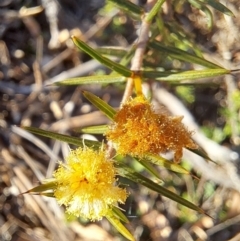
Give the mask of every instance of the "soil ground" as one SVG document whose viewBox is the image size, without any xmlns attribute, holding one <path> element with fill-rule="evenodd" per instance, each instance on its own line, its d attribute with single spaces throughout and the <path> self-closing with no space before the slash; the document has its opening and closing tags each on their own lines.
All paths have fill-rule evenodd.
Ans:
<svg viewBox="0 0 240 241">
<path fill-rule="evenodd" d="M 77 128 L 108 123 L 107 119 L 85 100 L 81 93 L 82 89 L 88 90 L 102 98 L 114 107 L 118 107 L 123 93 L 123 87 L 91 85 L 78 87 L 58 87 L 45 84 L 61 79 L 92 74 L 107 70 L 85 55 L 77 51 L 70 39 L 71 34 L 77 35 L 94 47 L 114 45 L 126 48 L 135 40 L 137 24 L 135 21 L 125 20 L 121 14 L 112 12 L 106 16 L 100 16 L 97 11 L 103 5 L 102 1 L 65 0 L 58 1 L 0 0 L 0 7 L 0 241 L 62 241 L 79 240 L 103 241 L 124 240 L 110 225 L 106 220 L 96 223 L 91 223 L 66 217 L 63 208 L 58 205 L 54 199 L 38 196 L 20 194 L 35 186 L 46 177 L 50 177 L 56 166 L 57 160 L 62 160 L 68 151 L 67 144 L 32 135 L 18 126 L 31 126 L 76 136 L 82 135 L 75 131 Z M 214 219 L 199 214 L 145 189 L 131 184 L 132 195 L 124 207 L 131 222 L 127 226 L 138 240 L 147 241 L 190 240 L 235 241 L 240 240 L 240 189 L 238 181 L 239 176 L 237 171 L 232 171 L 236 177 L 223 173 L 222 179 L 217 179 L 218 168 L 205 171 L 211 173 L 205 176 L 195 168 L 194 173 L 202 177 L 198 183 L 190 177 L 185 177 L 170 173 L 165 170 L 159 170 L 167 184 L 175 191 L 204 208 Z M 185 29 L 193 34 L 197 45 L 210 57 L 226 68 L 235 69 L 240 68 L 240 0 L 222 1 L 233 11 L 235 17 L 224 16 L 213 9 L 214 27 L 210 32 L 206 30 L 206 16 L 198 10 L 184 5 L 183 9 L 174 15 L 175 19 L 185 26 Z M 240 88 L 239 74 L 235 73 L 231 79 L 217 78 L 214 85 L 202 84 L 201 87 L 194 86 L 195 101 L 191 104 L 185 103 L 201 127 L 222 130 L 228 120 L 232 123 L 232 131 L 230 135 L 222 139 L 219 146 L 226 148 L 236 154 L 239 150 L 239 108 L 235 118 L 224 119 L 219 111 L 220 108 L 230 109 L 228 98 L 229 94 Z M 235 157 L 235 161 L 230 165 L 234 170 L 239 168 L 239 158 Z M 169 92 L 178 94 L 177 89 L 173 86 L 165 86 Z M 113 19 L 125 22 L 121 25 L 112 25 Z M 228 181 L 232 178 L 235 185 Z"/>
</svg>

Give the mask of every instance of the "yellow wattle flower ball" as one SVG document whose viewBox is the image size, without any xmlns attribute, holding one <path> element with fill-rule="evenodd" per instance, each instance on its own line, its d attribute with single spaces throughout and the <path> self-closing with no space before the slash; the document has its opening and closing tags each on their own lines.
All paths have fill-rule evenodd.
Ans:
<svg viewBox="0 0 240 241">
<path fill-rule="evenodd" d="M 113 164 L 113 161 L 106 159 L 105 150 L 100 150 L 96 151 L 86 147 L 84 148 L 80 148 L 71 151 L 69 156 L 66 159 L 66 164 L 60 163 L 59 168 L 55 171 L 54 176 L 56 180 L 57 186 L 54 192 L 54 195 L 60 205 L 65 205 L 68 213 L 79 217 L 79 216 L 93 221 L 102 219 L 102 217 L 107 215 L 112 206 L 117 206 L 117 203 L 124 203 L 127 197 L 127 193 L 125 189 L 120 188 L 115 184 L 116 180 L 115 176 L 116 174 L 116 170 Z"/>
<path fill-rule="evenodd" d="M 181 121 L 183 117 L 173 117 L 163 113 L 155 113 L 149 101 L 148 102 L 142 94 L 124 104 L 114 117 L 114 122 L 106 133 L 106 138 L 116 144 L 116 149 L 119 154 L 136 156 L 141 158 L 149 154 L 156 154 L 163 153 L 170 150 L 174 152 L 174 161 L 179 162 L 182 155 L 182 148 L 191 148 L 196 150 L 197 146 L 191 138 L 192 133 L 186 130 Z"/>
</svg>

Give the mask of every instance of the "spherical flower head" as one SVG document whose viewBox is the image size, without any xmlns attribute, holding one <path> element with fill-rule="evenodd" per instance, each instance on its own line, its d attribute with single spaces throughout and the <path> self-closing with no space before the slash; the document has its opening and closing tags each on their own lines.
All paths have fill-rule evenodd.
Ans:
<svg viewBox="0 0 240 241">
<path fill-rule="evenodd" d="M 66 164 L 60 163 L 59 167 L 54 174 L 57 184 L 54 195 L 60 205 L 64 204 L 68 213 L 78 217 L 80 216 L 93 221 L 95 220 L 99 220 L 106 215 L 113 205 L 117 207 L 117 203 L 124 203 L 127 196 L 127 191 L 115 185 L 116 180 L 115 176 L 116 174 L 116 170 L 113 164 L 113 161 L 106 159 L 104 150 L 96 151 L 86 147 L 84 148 L 80 148 L 71 151 L 69 156 L 66 159 Z"/>
<path fill-rule="evenodd" d="M 183 147 L 195 149 L 197 146 L 191 138 L 191 132 L 187 131 L 181 121 L 183 117 L 173 117 L 163 113 L 155 113 L 149 101 L 145 99 L 145 97 L 141 95 L 127 102 L 115 116 L 113 126 L 112 124 L 106 134 L 107 139 L 116 144 L 117 153 L 124 155 L 130 155 L 140 157 L 148 156 L 146 154 L 156 154 L 163 153 L 170 150 L 174 152 L 174 161 L 179 162 L 182 155 L 182 151 Z"/>
</svg>

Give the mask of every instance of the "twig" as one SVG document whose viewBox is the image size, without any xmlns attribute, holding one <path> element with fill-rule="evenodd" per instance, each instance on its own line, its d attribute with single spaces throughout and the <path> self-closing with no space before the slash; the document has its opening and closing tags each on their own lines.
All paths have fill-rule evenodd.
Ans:
<svg viewBox="0 0 240 241">
<path fill-rule="evenodd" d="M 56 1 L 52 0 L 42 0 L 42 5 L 44 6 L 47 19 L 49 23 L 51 38 L 48 45 L 50 49 L 52 49 L 59 48 L 60 46 L 59 37 L 58 39 L 59 34 L 58 21 L 58 16 L 59 8 Z"/>
<path fill-rule="evenodd" d="M 46 178 L 44 176 L 42 173 L 39 169 L 37 165 L 35 164 L 37 163 L 33 158 L 29 156 L 27 152 L 26 152 L 22 146 L 18 145 L 15 146 L 16 150 L 15 151 L 18 156 L 21 157 L 32 170 L 35 175 L 39 181 L 41 181 Z"/>
<path fill-rule="evenodd" d="M 49 62 L 44 65 L 43 64 L 42 70 L 44 74 L 46 74 L 52 69 L 63 62 L 66 58 L 70 57 L 73 52 L 74 51 L 70 48 L 67 48 L 55 57 L 49 61 Z"/>
<path fill-rule="evenodd" d="M 142 64 L 143 59 L 147 43 L 149 39 L 150 23 L 150 22 L 145 21 L 145 18 L 143 18 L 140 28 L 140 32 L 137 41 L 135 53 L 132 59 L 131 70 L 135 72 L 137 72 L 141 70 Z M 122 99 L 122 103 L 125 103 L 132 94 L 134 82 L 132 78 L 129 78 L 126 86 L 124 94 Z M 146 5 L 146 9 L 149 11 L 154 6 L 155 0 L 148 0 L 147 4 Z"/>
</svg>

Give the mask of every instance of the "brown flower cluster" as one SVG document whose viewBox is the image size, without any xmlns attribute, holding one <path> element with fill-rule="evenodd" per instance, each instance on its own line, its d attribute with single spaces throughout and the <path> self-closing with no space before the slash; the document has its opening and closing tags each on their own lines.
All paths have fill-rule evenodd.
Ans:
<svg viewBox="0 0 240 241">
<path fill-rule="evenodd" d="M 112 124 L 106 134 L 107 139 L 116 144 L 117 153 L 124 155 L 130 155 L 142 158 L 148 154 L 156 154 L 163 153 L 167 151 L 174 151 L 174 161 L 179 162 L 182 156 L 182 152 L 183 148 L 197 149 L 197 146 L 191 138 L 192 132 L 189 132 L 184 126 L 181 121 L 183 117 L 174 117 L 164 114 L 155 113 L 150 103 L 141 95 L 127 102 L 115 116 L 113 126 Z"/>
</svg>

